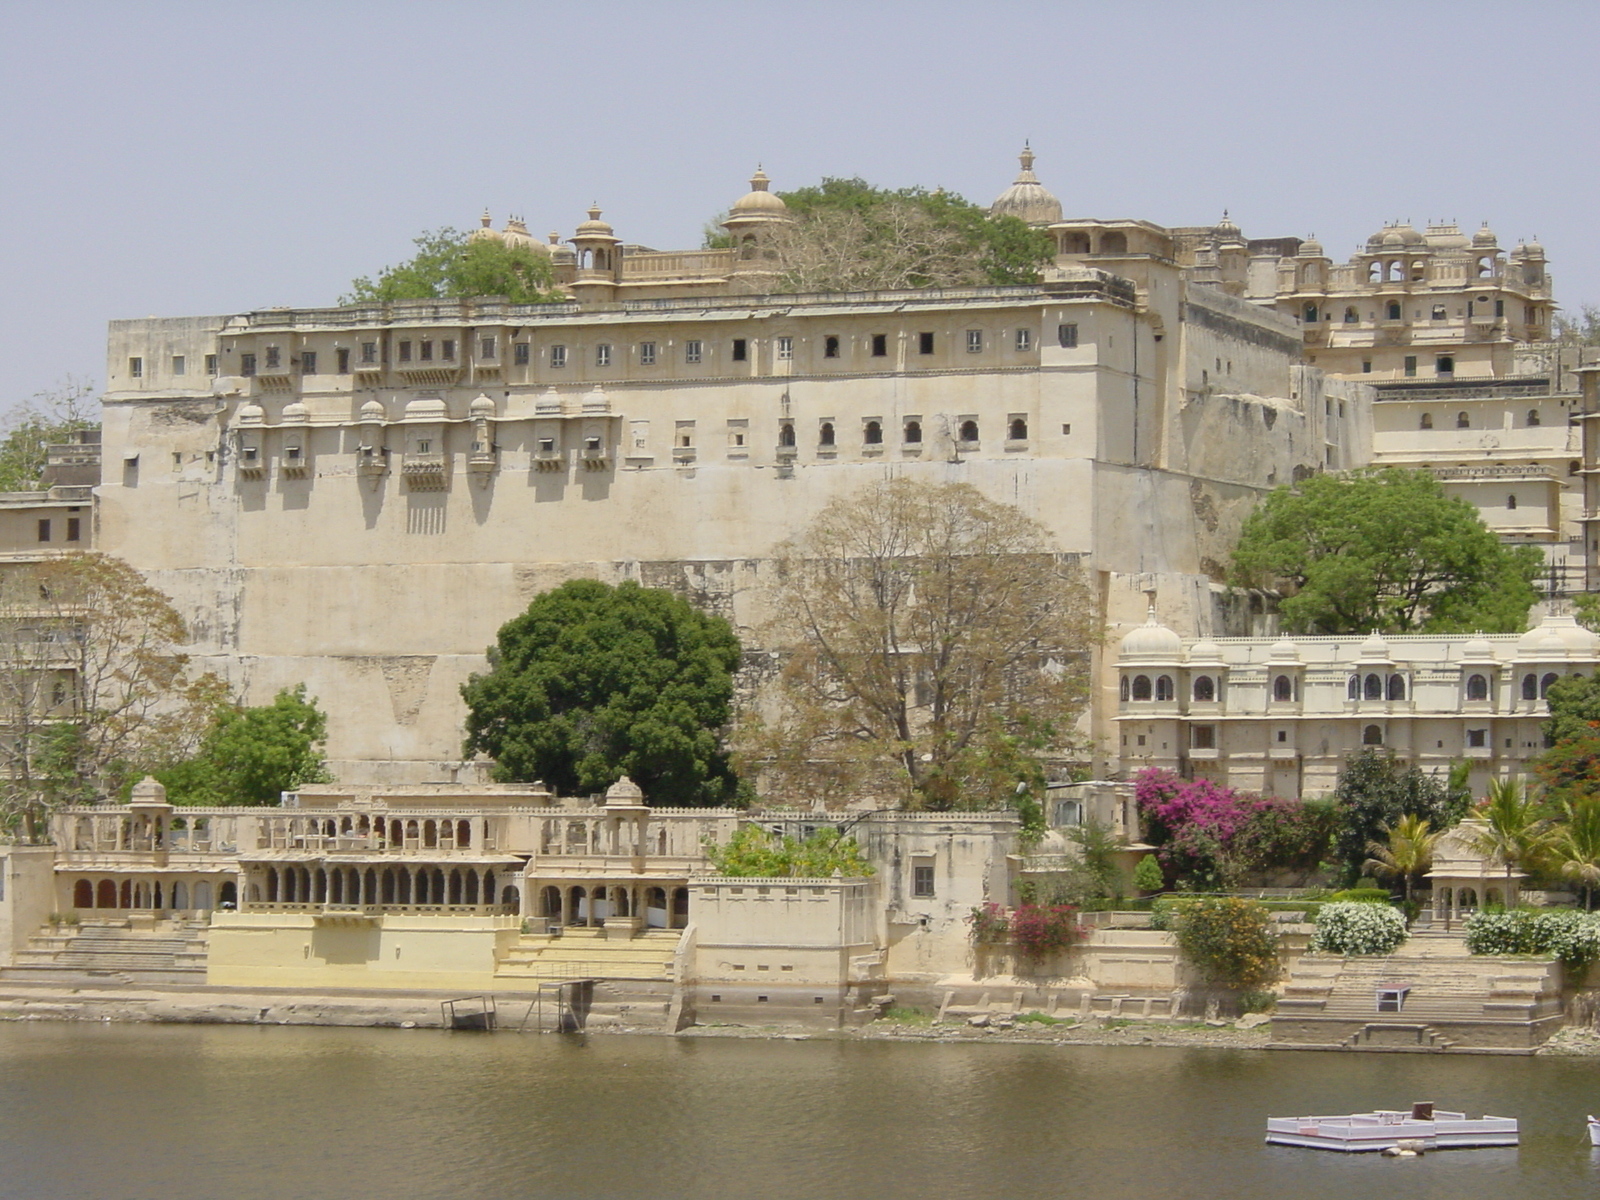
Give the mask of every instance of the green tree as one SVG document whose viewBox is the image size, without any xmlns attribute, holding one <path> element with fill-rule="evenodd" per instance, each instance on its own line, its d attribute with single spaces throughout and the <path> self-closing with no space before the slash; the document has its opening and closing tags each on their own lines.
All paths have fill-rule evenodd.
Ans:
<svg viewBox="0 0 1600 1200">
<path fill-rule="evenodd" d="M 1373 842 L 1382 841 L 1406 816 L 1426 820 L 1431 830 L 1444 831 L 1456 826 L 1470 805 L 1463 763 L 1452 769 L 1450 779 L 1442 781 L 1414 766 L 1406 766 L 1389 753 L 1369 747 L 1348 759 L 1341 771 L 1333 794 L 1336 829 L 1333 842 L 1335 860 L 1343 865 L 1343 879 L 1347 887 L 1360 878 Z"/>
<path fill-rule="evenodd" d="M 508 245 L 495 238 L 475 238 L 447 226 L 414 238 L 417 253 L 408 261 L 383 269 L 375 280 L 364 276 L 353 281 L 350 293 L 340 299 L 343 304 L 438 298 L 504 297 L 514 303 L 545 303 L 566 300 L 556 285 L 551 260 L 545 252 L 524 246 Z"/>
<path fill-rule="evenodd" d="M 303 685 L 279 691 L 270 705 L 250 707 L 219 705 L 195 756 L 155 772 L 173 804 L 213 806 L 278 805 L 282 793 L 306 784 L 331 782 L 320 749 L 326 735 L 326 718 Z"/>
<path fill-rule="evenodd" d="M 1600 678 L 1592 676 L 1569 676 L 1556 680 L 1549 688 L 1546 697 L 1550 716 L 1543 726 L 1544 733 L 1553 742 L 1595 737 L 1600 728 Z"/>
<path fill-rule="evenodd" d="M 853 837 L 844 837 L 836 827 L 821 827 L 803 839 L 778 835 L 755 825 L 741 825 L 724 845 L 708 841 L 704 849 L 716 872 L 730 877 L 786 877 L 827 878 L 837 873 L 849 877 L 871 876 L 876 871 L 863 857 L 859 845 Z"/>
<path fill-rule="evenodd" d="M 1056 250 L 1051 237 L 1012 216 L 990 218 L 984 209 L 954 194 L 917 187 L 889 190 L 874 187 L 860 179 L 826 178 L 818 185 L 780 194 L 795 222 L 775 233 L 773 245 L 782 268 L 783 291 L 845 291 L 1034 283 Z"/>
<path fill-rule="evenodd" d="M 32 400 L 11 410 L 4 420 L 4 437 L 0 441 L 0 493 L 37 490 L 42 487 L 42 475 L 46 462 L 46 450 L 49 445 L 69 442 L 78 431 L 97 427 L 93 391 L 89 384 L 69 377 L 59 388 L 33 396 Z"/>
<path fill-rule="evenodd" d="M 1246 521 L 1232 564 L 1232 581 L 1240 586 L 1282 590 L 1282 617 L 1291 630 L 1319 634 L 1346 634 L 1377 630 L 1394 633 L 1517 632 L 1523 628 L 1528 610 L 1538 598 L 1533 583 L 1544 561 L 1535 546 L 1504 547 L 1465 500 L 1448 496 L 1431 473 L 1392 468 L 1317 476 L 1274 490 Z"/>
<path fill-rule="evenodd" d="M 598 793 L 624 774 L 631 776 L 655 805 L 693 805 L 721 803 L 735 796 L 736 780 L 722 746 L 722 732 L 730 717 L 734 672 L 740 661 L 740 644 L 727 622 L 701 613 L 673 594 L 627 582 L 615 587 L 591 580 L 576 580 L 534 599 L 526 612 L 503 625 L 489 654 L 490 672 L 473 675 L 460 691 L 468 707 L 464 753 L 484 752 L 496 761 L 495 778 L 511 782 L 541 779 L 561 793 Z"/>
<path fill-rule="evenodd" d="M 1491 781 L 1485 801 L 1474 814 L 1486 824 L 1471 839 L 1472 846 L 1480 854 L 1498 856 L 1504 864 L 1507 886 L 1504 895 L 1509 897 L 1511 876 L 1515 868 L 1536 869 L 1547 847 L 1550 822 L 1537 799 L 1516 779 Z"/>
<path fill-rule="evenodd" d="M 1442 833 L 1433 831 L 1428 820 L 1412 813 L 1400 817 L 1393 827 L 1382 826 L 1383 838 L 1367 843 L 1370 856 L 1363 865 L 1363 869 L 1379 877 L 1400 880 L 1404 900 L 1410 900 L 1413 881 L 1429 869 Z"/>
<path fill-rule="evenodd" d="M 1600 795 L 1585 795 L 1568 801 L 1562 808 L 1560 821 L 1550 831 L 1546 848 L 1549 863 L 1560 876 L 1577 884 L 1583 889 L 1585 909 L 1593 909 L 1595 888 L 1600 885 Z"/>
<path fill-rule="evenodd" d="M 1534 767 L 1548 797 L 1555 803 L 1564 803 L 1584 796 L 1600 794 L 1600 732 L 1591 732 L 1589 736 L 1572 737 L 1558 741 L 1535 760 Z"/>
<path fill-rule="evenodd" d="M 1154 854 L 1146 854 L 1138 863 L 1134 872 L 1134 884 L 1140 891 L 1150 893 L 1160 892 L 1165 886 L 1164 874 L 1157 859 Z"/>
<path fill-rule="evenodd" d="M 1207 982 L 1237 989 L 1259 988 L 1275 981 L 1281 972 L 1277 938 L 1269 911 L 1258 901 L 1224 897 L 1199 899 L 1187 904 L 1175 919 L 1173 931 L 1180 950 Z"/>
<path fill-rule="evenodd" d="M 1070 747 L 1070 728 L 1086 701 L 1087 658 L 1100 630 L 1094 595 L 1077 567 L 1056 554 L 1048 532 L 1013 506 L 993 502 L 967 484 L 927 484 L 898 479 L 876 483 L 832 502 L 801 533 L 775 550 L 777 586 L 769 643 L 783 648 L 786 658 L 767 722 L 748 715 L 741 732 L 741 759 L 779 793 L 808 798 L 881 793 L 922 809 L 1001 808 L 1042 793 L 1041 761 Z"/>
</svg>

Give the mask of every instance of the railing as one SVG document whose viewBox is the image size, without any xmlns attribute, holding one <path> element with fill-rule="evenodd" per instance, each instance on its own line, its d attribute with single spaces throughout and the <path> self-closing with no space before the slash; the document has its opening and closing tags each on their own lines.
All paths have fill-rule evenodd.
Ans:
<svg viewBox="0 0 1600 1200">
<path fill-rule="evenodd" d="M 484 905 L 450 904 L 351 904 L 316 902 L 252 901 L 246 903 L 240 911 L 248 913 L 267 913 L 378 917 L 387 916 L 450 916 L 517 917 L 520 911 L 514 906 L 496 904 Z"/>
<path fill-rule="evenodd" d="M 1463 480 L 1497 478 L 1514 480 L 1541 479 L 1555 482 L 1558 478 L 1557 473 L 1547 467 L 1529 464 L 1521 465 L 1498 465 L 1435 467 L 1431 469 L 1436 478 L 1443 480 L 1459 479 Z"/>
</svg>

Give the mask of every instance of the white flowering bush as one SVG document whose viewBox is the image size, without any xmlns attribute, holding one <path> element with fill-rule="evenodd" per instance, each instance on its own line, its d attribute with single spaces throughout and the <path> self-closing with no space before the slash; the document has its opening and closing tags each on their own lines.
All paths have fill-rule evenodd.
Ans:
<svg viewBox="0 0 1600 1200">
<path fill-rule="evenodd" d="M 1391 953 L 1407 939 L 1406 925 L 1402 913 L 1389 905 L 1359 902 L 1334 902 L 1323 904 L 1315 919 L 1315 930 L 1310 950 L 1347 955 L 1371 955 Z"/>
<path fill-rule="evenodd" d="M 1569 970 L 1582 970 L 1600 959 L 1600 913 L 1584 913 L 1573 910 L 1542 911 L 1514 910 L 1479 912 L 1469 917 L 1465 925 L 1467 946 L 1470 953 L 1482 955 L 1547 954 L 1559 958 Z"/>
</svg>

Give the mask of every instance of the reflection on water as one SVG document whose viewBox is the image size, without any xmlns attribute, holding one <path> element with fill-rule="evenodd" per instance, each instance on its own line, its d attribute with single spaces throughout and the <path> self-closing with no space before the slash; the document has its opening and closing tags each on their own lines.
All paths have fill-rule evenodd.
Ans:
<svg viewBox="0 0 1600 1200">
<path fill-rule="evenodd" d="M 1600 1158 L 1589 1150 L 1582 1117 L 1600 1106 L 1600 1065 L 1587 1061 L 1120 1048 L 446 1034 L 436 1031 L 28 1024 L 0 1026 L 0 1199 L 176 1200 L 466 1196 L 586 1198 L 1037 1197 L 1307 1200 L 1360 1197 L 1580 1197 L 1600 1192 Z M 1324 1154 L 1263 1145 L 1265 1117 L 1405 1106 L 1415 1099 L 1522 1119 L 1521 1149 L 1429 1155 L 1418 1162 Z"/>
</svg>

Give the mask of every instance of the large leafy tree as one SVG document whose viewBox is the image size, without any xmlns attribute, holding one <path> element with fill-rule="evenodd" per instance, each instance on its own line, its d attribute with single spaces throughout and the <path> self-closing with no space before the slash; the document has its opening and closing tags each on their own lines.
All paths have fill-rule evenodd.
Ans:
<svg viewBox="0 0 1600 1200">
<path fill-rule="evenodd" d="M 383 269 L 374 280 L 365 276 L 352 281 L 351 292 L 341 299 L 342 304 L 417 299 L 502 296 L 514 303 L 543 303 L 567 299 L 556 286 L 550 257 L 540 250 L 502 243 L 498 238 L 475 238 L 447 226 L 414 238 L 417 253 L 408 261 Z"/>
<path fill-rule="evenodd" d="M 1377 877 L 1400 880 L 1404 899 L 1409 901 L 1414 880 L 1420 877 L 1431 867 L 1435 851 L 1443 833 L 1432 830 L 1428 820 L 1412 813 L 1400 817 L 1392 828 L 1383 826 L 1383 839 L 1370 841 L 1367 848 L 1371 856 L 1362 866 Z"/>
<path fill-rule="evenodd" d="M 97 419 L 92 388 L 86 382 L 69 378 L 58 388 L 36 395 L 32 400 L 12 409 L 6 416 L 3 436 L 0 440 L 0 493 L 38 490 L 42 485 L 41 475 L 46 465 L 47 446 L 69 441 L 77 431 L 95 427 Z"/>
<path fill-rule="evenodd" d="M 967 484 L 928 484 L 899 479 L 872 485 L 830 503 L 803 532 L 775 549 L 777 586 L 771 640 L 786 659 L 764 720 L 746 716 L 742 752 L 772 790 L 798 798 L 844 799 L 870 791 L 916 808 L 999 807 L 1042 792 L 1044 760 L 1065 750 L 1087 694 L 1087 659 L 1100 630 L 1095 599 L 1079 568 L 1056 553 L 1048 531 L 1013 506 L 995 502 Z"/>
<path fill-rule="evenodd" d="M 673 594 L 627 582 L 617 586 L 579 579 L 536 598 L 525 613 L 504 624 L 489 654 L 490 672 L 472 676 L 461 690 L 468 707 L 465 753 L 483 752 L 495 760 L 496 778 L 509 781 L 543 780 L 561 793 L 597 792 L 627 773 L 642 787 L 649 801 L 659 805 L 712 804 L 733 798 L 736 782 L 722 745 L 722 732 L 731 715 L 733 673 L 740 663 L 741 647 L 727 621 L 701 613 Z"/>
<path fill-rule="evenodd" d="M 167 789 L 168 800 L 179 805 L 277 805 L 282 794 L 304 784 L 331 782 L 320 749 L 326 734 L 326 717 L 303 685 L 279 691 L 270 705 L 249 707 L 232 704 L 218 705 L 195 756 L 156 771 L 155 776 Z"/>
<path fill-rule="evenodd" d="M 1333 847 L 1336 860 L 1343 865 L 1345 883 L 1353 883 L 1361 875 L 1373 842 L 1387 843 L 1390 831 L 1398 828 L 1404 817 L 1424 819 L 1432 831 L 1446 831 L 1460 822 L 1472 800 L 1466 784 L 1467 763 L 1458 764 L 1445 781 L 1399 761 L 1391 754 L 1370 747 L 1346 760 L 1333 793 L 1335 829 Z"/>
<path fill-rule="evenodd" d="M 781 267 L 783 291 L 845 291 L 1034 283 L 1055 254 L 1052 238 L 1013 216 L 990 217 L 984 209 L 952 193 L 913 187 L 891 190 L 874 187 L 861 179 L 826 178 L 818 185 L 781 193 L 794 222 L 774 235 L 773 245 Z"/>
<path fill-rule="evenodd" d="M 1281 590 L 1284 623 L 1300 632 L 1344 635 L 1376 629 L 1391 633 L 1520 632 L 1537 594 L 1533 585 L 1544 560 L 1535 546 L 1504 547 L 1466 501 L 1448 496 L 1430 473 L 1391 468 L 1316 476 L 1275 490 L 1247 520 L 1232 562 L 1232 582 L 1242 586 Z"/>
</svg>

